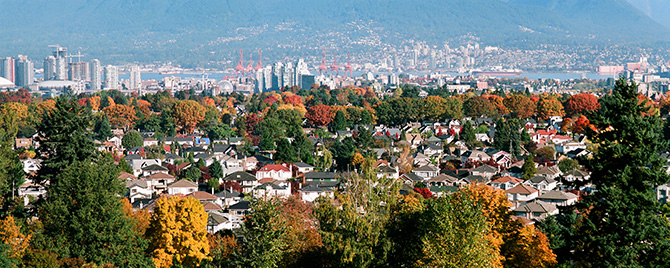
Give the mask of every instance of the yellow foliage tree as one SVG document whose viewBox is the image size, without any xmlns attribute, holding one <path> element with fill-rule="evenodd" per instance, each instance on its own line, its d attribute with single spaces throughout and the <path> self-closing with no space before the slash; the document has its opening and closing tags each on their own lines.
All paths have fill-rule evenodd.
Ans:
<svg viewBox="0 0 670 268">
<path fill-rule="evenodd" d="M 490 231 L 487 235 L 487 240 L 497 249 L 495 252 L 498 261 L 495 262 L 495 266 L 502 267 L 501 262 L 505 259 L 500 253 L 500 248 L 503 243 L 503 235 L 510 219 L 510 214 L 509 210 L 510 206 L 506 193 L 503 191 L 484 184 L 470 184 L 461 189 L 461 190 L 480 206 L 480 208 L 490 227 Z"/>
<path fill-rule="evenodd" d="M 506 259 L 504 265 L 506 267 L 537 267 L 541 268 L 546 267 L 555 267 L 557 264 L 556 256 L 550 248 L 547 237 L 533 225 L 526 225 L 513 232 L 507 240 L 505 245 Z"/>
<path fill-rule="evenodd" d="M 124 215 L 134 221 L 133 229 L 138 233 L 144 236 L 147 229 L 149 227 L 151 214 L 150 216 L 149 212 L 145 209 L 133 210 L 132 205 L 127 198 L 122 198 L 121 201 L 122 202 Z"/>
<path fill-rule="evenodd" d="M 0 114 L 4 114 L 8 112 L 8 111 L 12 111 L 15 113 L 16 119 L 19 122 L 23 122 L 29 116 L 28 112 L 28 108 L 25 104 L 18 102 L 7 102 L 9 103 L 4 103 L 0 108 Z"/>
<path fill-rule="evenodd" d="M 42 118 L 48 113 L 54 110 L 55 108 L 55 101 L 52 99 L 48 99 L 48 100 L 38 103 L 35 105 L 35 109 L 36 115 L 38 115 L 40 119 Z"/>
<path fill-rule="evenodd" d="M 169 197 L 162 197 L 157 201 L 147 234 L 147 236 L 151 242 L 149 249 L 151 253 L 156 268 L 171 267 L 174 261 L 179 264 L 190 267 L 198 266 L 202 260 L 209 259 L 210 247 L 207 237 L 207 215 L 202 205 L 197 199 L 191 197 L 185 198 L 178 196 L 173 196 Z"/>
<path fill-rule="evenodd" d="M 20 232 L 20 227 L 16 225 L 14 218 L 12 216 L 8 216 L 8 217 L 1 221 L 0 222 L 0 241 L 11 246 L 11 253 L 10 258 L 15 258 L 19 259 L 23 256 L 30 244 L 31 235 L 26 236 Z"/>
</svg>

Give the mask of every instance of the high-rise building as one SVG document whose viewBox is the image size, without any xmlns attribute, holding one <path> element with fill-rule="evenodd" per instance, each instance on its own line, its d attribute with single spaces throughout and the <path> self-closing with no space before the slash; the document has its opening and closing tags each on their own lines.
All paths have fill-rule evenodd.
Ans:
<svg viewBox="0 0 670 268">
<path fill-rule="evenodd" d="M 48 56 L 44 61 L 43 66 L 44 76 L 44 80 L 55 80 L 56 78 L 56 58 L 53 56 Z"/>
<path fill-rule="evenodd" d="M 119 89 L 118 72 L 117 66 L 107 65 L 104 69 L 105 89 Z"/>
<path fill-rule="evenodd" d="M 268 65 L 263 70 L 263 76 L 264 80 L 263 87 L 264 85 L 263 91 L 267 91 L 272 88 L 273 88 L 273 84 L 272 83 L 273 79 L 272 71 L 272 67 Z"/>
<path fill-rule="evenodd" d="M 262 68 L 255 71 L 256 84 L 256 88 L 255 89 L 256 93 L 262 93 L 265 89 L 265 85 L 264 72 L 264 68 L 263 70 Z"/>
<path fill-rule="evenodd" d="M 89 68 L 89 63 L 87 62 L 83 62 L 79 62 L 70 63 L 69 66 L 69 80 L 74 81 L 89 81 L 90 79 Z"/>
<path fill-rule="evenodd" d="M 24 87 L 33 83 L 34 81 L 34 66 L 32 62 L 28 60 L 26 56 L 19 55 L 15 61 L 15 65 L 16 75 L 15 85 L 20 87 Z"/>
<path fill-rule="evenodd" d="M 271 89 L 276 90 L 278 90 L 284 87 L 284 79 L 283 75 L 284 71 L 284 67 L 282 63 L 278 62 L 273 65 L 272 70 L 272 85 Z"/>
<path fill-rule="evenodd" d="M 90 77 L 90 89 L 95 90 L 100 90 L 102 87 L 102 67 L 100 61 L 96 59 L 93 59 L 90 64 L 91 69 L 90 67 L 91 72 Z"/>
<path fill-rule="evenodd" d="M 14 59 L 10 57 L 6 57 L 8 58 L 0 58 L 0 77 L 1 77 L 5 78 L 13 83 L 15 82 L 15 66 Z"/>
<path fill-rule="evenodd" d="M 141 77 L 140 70 L 139 66 L 132 66 L 130 69 L 130 76 L 128 88 L 131 90 L 140 90 L 142 86 L 142 82 Z"/>
<path fill-rule="evenodd" d="M 284 68 L 282 73 L 283 81 L 283 86 L 285 87 L 289 87 L 289 88 L 295 85 L 296 85 L 295 80 L 293 63 L 289 62 L 284 66 Z"/>
</svg>

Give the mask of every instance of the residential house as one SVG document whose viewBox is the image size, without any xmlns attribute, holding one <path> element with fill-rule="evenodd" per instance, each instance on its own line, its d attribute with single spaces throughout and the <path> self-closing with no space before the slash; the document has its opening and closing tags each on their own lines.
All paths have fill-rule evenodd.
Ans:
<svg viewBox="0 0 670 268">
<path fill-rule="evenodd" d="M 141 168 L 142 174 L 142 176 L 150 176 L 157 173 L 161 173 L 168 174 L 169 172 L 170 171 L 166 168 L 158 164 L 152 164 Z"/>
<path fill-rule="evenodd" d="M 491 160 L 491 158 L 489 155 L 482 151 L 474 150 L 470 150 L 468 151 L 467 151 L 461 155 L 461 163 L 465 166 L 466 163 L 471 162 L 485 162 Z"/>
<path fill-rule="evenodd" d="M 134 159 L 129 162 L 132 169 L 135 176 L 138 176 L 142 174 L 142 169 L 149 166 L 154 165 L 156 165 L 160 166 L 161 164 L 161 160 L 157 159 Z"/>
<path fill-rule="evenodd" d="M 423 141 L 423 140 L 420 133 L 410 133 L 406 134 L 406 141 L 410 143 L 411 146 L 415 148 L 420 145 Z"/>
<path fill-rule="evenodd" d="M 337 173 L 333 172 L 310 172 L 304 174 L 304 182 L 307 183 L 312 184 L 333 183 L 338 183 L 339 181 L 339 176 Z"/>
<path fill-rule="evenodd" d="M 413 169 L 412 172 L 413 173 L 420 177 L 424 180 L 427 180 L 438 175 L 440 171 L 437 167 L 431 164 L 419 167 Z"/>
<path fill-rule="evenodd" d="M 544 193 L 535 199 L 541 201 L 559 206 L 566 206 L 574 204 L 578 201 L 578 196 L 572 193 L 552 190 Z"/>
<path fill-rule="evenodd" d="M 380 165 L 378 168 L 377 177 L 379 178 L 386 177 L 394 179 L 398 179 L 399 175 L 397 168 L 393 168 L 389 166 L 385 165 Z"/>
<path fill-rule="evenodd" d="M 226 181 L 235 181 L 239 183 L 242 187 L 243 191 L 243 193 L 250 193 L 253 188 L 254 187 L 258 185 L 258 181 L 257 177 L 249 173 L 242 171 L 239 171 L 226 175 L 223 180 Z"/>
<path fill-rule="evenodd" d="M 22 138 L 16 138 L 15 141 L 15 148 L 29 148 L 33 146 L 33 142 L 32 138 L 28 137 L 30 138 L 20 137 Z"/>
<path fill-rule="evenodd" d="M 320 186 L 310 184 L 301 188 L 299 191 L 301 195 L 303 201 L 309 202 L 313 202 L 316 199 L 321 196 L 332 198 L 334 197 L 334 192 L 332 188 L 326 187 L 318 187 Z"/>
<path fill-rule="evenodd" d="M 472 175 L 476 175 L 481 176 L 487 179 L 491 179 L 494 175 L 498 173 L 498 169 L 495 167 L 485 164 L 475 168 L 470 172 Z"/>
<path fill-rule="evenodd" d="M 286 186 L 279 185 L 272 182 L 268 182 L 254 187 L 252 191 L 252 195 L 257 198 L 261 198 L 286 197 L 290 196 L 291 192 L 290 188 Z"/>
<path fill-rule="evenodd" d="M 529 203 L 520 206 L 514 209 L 513 212 L 514 215 L 520 217 L 524 217 L 528 219 L 535 220 L 540 220 L 545 218 L 550 215 L 555 215 L 559 213 L 558 208 L 553 204 L 540 201 Z"/>
<path fill-rule="evenodd" d="M 215 144 L 210 147 L 210 153 L 216 157 L 227 155 L 231 156 L 236 154 L 234 146 L 225 144 Z"/>
<path fill-rule="evenodd" d="M 542 176 L 551 179 L 557 179 L 562 173 L 560 169 L 557 165 L 553 165 L 555 166 L 541 166 L 537 167 L 536 176 Z"/>
<path fill-rule="evenodd" d="M 501 174 L 503 176 L 509 176 L 518 178 L 522 178 L 523 171 L 521 167 L 516 165 L 511 167 L 506 170 L 502 171 Z"/>
<path fill-rule="evenodd" d="M 21 160 L 21 161 L 23 168 L 24 173 L 29 174 L 36 172 L 41 168 L 41 162 L 43 162 L 39 159 L 28 158 L 28 159 Z"/>
<path fill-rule="evenodd" d="M 301 173 L 306 173 L 311 172 L 313 171 L 315 167 L 306 163 L 302 162 L 297 162 L 293 164 L 297 171 Z"/>
<path fill-rule="evenodd" d="M 216 211 L 208 211 L 207 227 L 207 231 L 213 235 L 221 230 L 230 230 L 236 228 L 236 227 L 233 223 L 229 218 L 230 216 L 220 212 Z"/>
<path fill-rule="evenodd" d="M 198 187 L 197 183 L 182 179 L 182 180 L 177 181 L 172 183 L 167 186 L 167 193 L 171 195 L 180 194 L 184 194 L 184 195 L 192 193 L 197 191 Z"/>
<path fill-rule="evenodd" d="M 428 143 L 421 145 L 421 150 L 425 156 L 439 156 L 443 151 L 442 147 L 435 144 Z"/>
<path fill-rule="evenodd" d="M 418 182 L 423 182 L 424 180 L 423 178 L 413 173 L 406 173 L 402 175 L 398 178 L 406 184 L 411 186 L 412 187 Z"/>
<path fill-rule="evenodd" d="M 670 183 L 666 183 L 659 186 L 655 189 L 657 197 L 657 200 L 663 204 L 665 204 L 669 202 L 668 198 L 670 195 Z"/>
<path fill-rule="evenodd" d="M 436 176 L 431 178 L 426 181 L 427 186 L 458 186 L 458 183 L 459 179 L 455 177 L 447 175 L 448 174 L 440 174 Z"/>
<path fill-rule="evenodd" d="M 250 202 L 248 201 L 243 200 L 239 202 L 228 207 L 228 211 L 229 219 L 232 223 L 233 229 L 240 228 L 246 214 L 247 215 L 250 211 Z"/>
<path fill-rule="evenodd" d="M 488 134 L 484 133 L 476 133 L 475 136 L 476 140 L 481 142 L 484 143 L 491 143 L 492 141 Z"/>
<path fill-rule="evenodd" d="M 543 176 L 535 176 L 530 179 L 525 181 L 524 184 L 531 186 L 538 190 L 542 193 L 555 189 L 557 185 L 557 181 L 551 178 L 550 178 Z"/>
<path fill-rule="evenodd" d="M 539 196 L 539 190 L 523 183 L 505 191 L 508 196 L 508 199 L 515 204 L 514 207 L 515 207 L 519 204 L 521 204 L 532 201 Z"/>
<path fill-rule="evenodd" d="M 143 139 L 143 147 L 159 146 L 158 145 L 158 140 L 154 138 L 148 137 Z"/>
<path fill-rule="evenodd" d="M 41 197 L 45 197 L 46 193 L 46 189 L 43 185 L 35 183 L 32 180 L 28 179 L 18 187 L 18 196 L 24 198 L 24 206 L 29 204 L 30 201 L 38 199 Z"/>
<path fill-rule="evenodd" d="M 143 179 L 144 180 L 149 181 L 152 188 L 153 192 L 158 193 L 163 193 L 167 188 L 167 186 L 175 181 L 175 177 L 165 173 L 159 172 L 151 175 Z"/>
<path fill-rule="evenodd" d="M 568 182 L 581 181 L 585 181 L 589 180 L 590 176 L 588 172 L 577 169 L 574 169 L 563 174 L 563 179 Z"/>
<path fill-rule="evenodd" d="M 523 180 L 515 177 L 509 176 L 503 176 L 505 177 L 501 177 L 497 178 L 490 182 L 490 185 L 498 189 L 505 190 L 513 188 L 523 182 Z"/>
<path fill-rule="evenodd" d="M 215 194 L 214 194 L 218 199 L 217 204 L 218 204 L 223 207 L 228 207 L 233 204 L 237 203 L 243 199 L 243 194 L 234 190 L 230 189 L 225 189 Z"/>
<path fill-rule="evenodd" d="M 565 154 L 572 151 L 579 149 L 586 149 L 586 144 L 577 142 L 567 142 L 562 144 L 556 145 L 556 151 L 559 153 Z"/>
<path fill-rule="evenodd" d="M 199 153 L 195 155 L 194 155 L 193 159 L 197 162 L 202 159 L 206 166 L 212 165 L 211 164 L 215 161 L 216 161 L 211 154 L 205 153 Z"/>
<path fill-rule="evenodd" d="M 256 177 L 259 181 L 263 179 L 272 179 L 272 181 L 279 181 L 284 182 L 292 177 L 291 171 L 286 167 L 282 165 L 274 164 L 270 164 L 263 167 L 256 172 Z"/>
<path fill-rule="evenodd" d="M 192 197 L 198 200 L 202 203 L 207 202 L 217 203 L 218 201 L 218 197 L 212 194 L 202 191 L 196 191 L 186 195 L 186 197 Z"/>
<path fill-rule="evenodd" d="M 424 166 L 432 163 L 429 157 L 421 153 L 416 153 L 414 157 L 413 165 L 420 166 Z"/>
<path fill-rule="evenodd" d="M 458 183 L 460 185 L 473 184 L 485 184 L 489 182 L 490 181 L 488 178 L 478 175 L 474 175 L 470 174 L 470 175 L 460 179 Z"/>
<path fill-rule="evenodd" d="M 144 180 L 140 179 L 134 179 L 136 180 L 126 181 L 126 187 L 130 193 L 128 197 L 131 203 L 138 199 L 152 199 L 153 190 L 151 186 L 149 181 Z"/>
<path fill-rule="evenodd" d="M 224 155 L 219 157 L 219 160 L 222 166 L 222 168 L 224 176 L 235 172 L 243 171 L 245 170 L 244 165 L 244 161 L 243 159 L 239 159 L 235 156 Z"/>
</svg>

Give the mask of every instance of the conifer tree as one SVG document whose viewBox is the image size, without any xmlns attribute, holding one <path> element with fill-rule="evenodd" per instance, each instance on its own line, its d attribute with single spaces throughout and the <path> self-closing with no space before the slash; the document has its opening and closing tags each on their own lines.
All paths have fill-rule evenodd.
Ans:
<svg viewBox="0 0 670 268">
<path fill-rule="evenodd" d="M 109 119 L 107 115 L 103 113 L 103 117 L 96 123 L 95 130 L 96 137 L 98 140 L 105 141 L 113 136 Z"/>
<path fill-rule="evenodd" d="M 659 157 L 658 152 L 668 147 L 668 143 L 662 139 L 662 124 L 658 115 L 644 115 L 649 108 L 645 103 L 639 101 L 636 84 L 621 77 L 617 82 L 612 94 L 600 99 L 601 108 L 588 117 L 595 128 L 587 130 L 589 138 L 600 146 L 592 158 L 582 159 L 585 167 L 592 171 L 590 181 L 598 190 L 576 205 L 579 215 L 574 216 L 573 212 L 547 221 L 551 223 L 546 229 L 554 232 L 550 237 L 565 237 L 564 241 L 553 241 L 563 261 L 573 263 L 580 266 L 599 267 L 658 267 L 667 265 L 667 259 L 670 254 L 670 230 L 667 219 L 662 215 L 660 203 L 656 200 L 655 187 L 668 182 L 669 177 L 663 168 L 664 162 Z M 567 224 L 561 227 L 556 225 L 561 223 Z"/>
</svg>

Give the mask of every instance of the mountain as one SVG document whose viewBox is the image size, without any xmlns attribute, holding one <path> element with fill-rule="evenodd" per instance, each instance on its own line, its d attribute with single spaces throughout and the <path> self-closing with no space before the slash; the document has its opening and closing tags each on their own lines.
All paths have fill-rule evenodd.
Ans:
<svg viewBox="0 0 670 268">
<path fill-rule="evenodd" d="M 667 28 L 670 28 L 670 16 L 667 14 L 670 14 L 670 1 L 666 0 L 627 0 L 629 3 L 654 20 L 663 25 Z"/>
<path fill-rule="evenodd" d="M 238 49 L 264 49 L 264 56 L 277 58 L 304 53 L 318 54 L 319 48 L 334 47 L 355 52 L 362 50 L 386 49 L 386 44 L 401 44 L 404 39 L 424 40 L 435 46 L 462 36 L 473 36 L 486 44 L 523 48 L 552 43 L 582 44 L 636 43 L 651 45 L 669 41 L 669 31 L 623 0 L 424 0 L 420 1 L 402 0 L 258 0 L 254 1 L 242 0 L 0 0 L 0 55 L 26 54 L 39 60 L 49 53 L 47 45 L 58 44 L 69 47 L 71 51 L 79 50 L 91 57 L 106 59 L 112 62 L 124 62 L 174 59 L 195 64 L 206 61 L 235 61 Z"/>
</svg>

